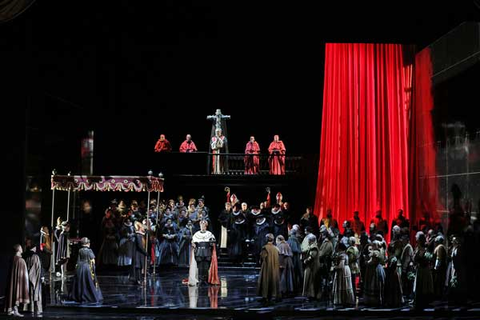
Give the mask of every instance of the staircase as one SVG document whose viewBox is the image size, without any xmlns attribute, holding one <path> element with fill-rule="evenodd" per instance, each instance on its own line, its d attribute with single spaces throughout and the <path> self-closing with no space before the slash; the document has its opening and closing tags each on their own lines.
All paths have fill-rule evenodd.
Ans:
<svg viewBox="0 0 480 320">
<path fill-rule="evenodd" d="M 218 257 L 218 268 L 225 270 L 251 270 L 260 269 L 258 265 L 257 267 L 252 254 L 246 254 L 243 261 L 236 261 L 229 256 L 226 250 L 222 249 L 218 249 L 219 254 Z"/>
</svg>

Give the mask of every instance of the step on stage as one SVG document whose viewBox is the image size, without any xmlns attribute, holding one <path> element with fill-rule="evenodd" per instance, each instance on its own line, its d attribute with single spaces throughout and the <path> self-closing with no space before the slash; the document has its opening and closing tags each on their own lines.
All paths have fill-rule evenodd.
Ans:
<svg viewBox="0 0 480 320">
<path fill-rule="evenodd" d="M 471 304 L 467 307 L 451 306 L 440 304 L 429 309 L 415 310 L 408 307 L 400 309 L 372 309 L 366 308 L 359 302 L 355 308 L 338 308 L 327 302 L 309 301 L 300 296 L 287 298 L 275 303 L 267 304 L 262 303 L 256 293 L 259 269 L 250 267 L 219 267 L 219 274 L 221 281 L 221 285 L 217 286 L 200 285 L 199 287 L 192 287 L 182 284 L 182 280 L 188 277 L 188 268 L 178 268 L 167 270 L 162 270 L 156 275 L 149 275 L 146 286 L 138 286 L 129 281 L 127 275 L 119 274 L 99 274 L 98 278 L 104 299 L 102 304 L 82 305 L 65 299 L 72 283 L 72 276 L 67 277 L 65 281 L 58 279 L 52 281 L 48 303 L 44 316 L 53 315 L 72 315 L 79 316 L 90 315 L 94 318 L 102 315 L 103 318 L 121 318 L 127 314 L 135 317 L 148 315 L 155 317 L 161 315 L 197 317 L 209 316 L 219 318 L 249 318 L 262 316 L 262 320 L 270 318 L 289 318 L 338 317 L 366 318 L 370 317 L 392 319 L 399 316 L 403 319 L 411 317 L 429 318 L 438 316 L 447 317 L 451 316 L 456 318 L 471 317 L 480 318 L 480 306 Z"/>
</svg>

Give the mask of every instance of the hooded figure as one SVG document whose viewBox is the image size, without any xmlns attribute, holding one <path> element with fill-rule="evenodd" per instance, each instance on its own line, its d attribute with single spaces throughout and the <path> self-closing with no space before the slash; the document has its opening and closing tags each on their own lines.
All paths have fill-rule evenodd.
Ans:
<svg viewBox="0 0 480 320">
<path fill-rule="evenodd" d="M 19 313 L 18 308 L 21 304 L 26 304 L 30 303 L 29 290 L 29 279 L 27 266 L 25 261 L 22 257 L 23 250 L 20 244 L 14 245 L 15 254 L 9 272 L 9 277 L 5 299 L 5 310 L 8 315 L 23 316 Z"/>
<path fill-rule="evenodd" d="M 261 268 L 259 278 L 258 280 L 257 295 L 262 297 L 266 301 L 273 299 L 278 299 L 281 297 L 280 286 L 280 276 L 279 272 L 280 268 L 279 261 L 279 251 L 273 244 L 274 238 L 273 234 L 269 233 L 265 236 L 265 240 L 266 244 L 262 248 L 260 255 L 261 263 Z"/>
<path fill-rule="evenodd" d="M 42 266 L 40 257 L 38 254 L 39 249 L 35 246 L 28 248 L 27 247 L 28 251 L 24 254 L 25 262 L 26 262 L 29 276 L 30 296 L 30 303 L 24 306 L 24 311 L 30 311 L 33 315 L 36 311 L 37 315 L 39 315 L 43 313 L 42 306 Z"/>
<path fill-rule="evenodd" d="M 276 239 L 276 245 L 279 252 L 280 276 L 280 291 L 283 296 L 289 296 L 294 294 L 295 290 L 295 274 L 293 262 L 293 254 L 292 250 L 290 246 L 282 235 L 278 235 Z"/>
</svg>

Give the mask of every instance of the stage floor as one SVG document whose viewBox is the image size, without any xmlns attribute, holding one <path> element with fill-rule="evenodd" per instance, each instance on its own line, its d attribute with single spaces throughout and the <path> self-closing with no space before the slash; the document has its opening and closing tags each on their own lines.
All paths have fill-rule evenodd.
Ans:
<svg viewBox="0 0 480 320">
<path fill-rule="evenodd" d="M 438 304 L 424 310 L 413 310 L 409 306 L 399 309 L 375 309 L 365 308 L 360 301 L 354 308 L 341 308 L 335 307 L 330 303 L 314 301 L 309 301 L 303 297 L 286 298 L 279 302 L 266 305 L 260 301 L 256 294 L 258 276 L 259 270 L 246 268 L 234 270 L 219 270 L 221 281 L 221 286 L 206 286 L 192 287 L 182 284 L 182 280 L 188 276 L 188 269 L 178 269 L 161 272 L 155 276 L 149 276 L 146 286 L 138 286 L 128 281 L 128 275 L 99 275 L 98 280 L 104 299 L 102 304 L 82 305 L 65 299 L 71 284 L 72 279 L 71 275 L 64 281 L 58 280 L 54 281 L 50 291 L 46 313 L 63 314 L 104 315 L 107 319 L 111 314 L 128 315 L 179 315 L 184 314 L 197 317 L 208 316 L 214 316 L 219 319 L 228 318 L 252 318 L 262 314 L 262 319 L 273 318 L 309 318 L 318 316 L 354 318 L 374 317 L 378 319 L 385 318 L 405 319 L 413 317 L 426 318 L 439 316 L 460 318 L 467 317 L 480 318 L 480 306 L 471 304 L 467 307 L 451 306 L 444 304 Z"/>
</svg>

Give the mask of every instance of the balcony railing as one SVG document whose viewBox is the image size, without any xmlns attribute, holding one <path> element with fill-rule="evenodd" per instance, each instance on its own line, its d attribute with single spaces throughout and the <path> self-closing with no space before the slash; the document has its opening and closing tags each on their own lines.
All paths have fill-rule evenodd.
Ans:
<svg viewBox="0 0 480 320">
<path fill-rule="evenodd" d="M 205 152 L 186 153 L 174 152 L 168 153 L 156 153 L 154 159 L 155 166 L 161 171 L 173 174 L 208 175 L 214 174 L 212 160 L 216 154 Z M 269 161 L 270 155 L 266 154 L 253 155 L 249 155 L 242 153 L 229 153 L 220 155 L 226 165 L 221 175 L 230 175 L 234 176 L 247 175 L 253 175 L 245 173 L 245 157 L 258 157 L 259 161 L 259 169 L 257 175 L 270 175 L 270 166 Z M 303 155 L 285 155 L 285 175 L 299 175 L 306 174 L 313 164 L 312 159 Z"/>
</svg>

